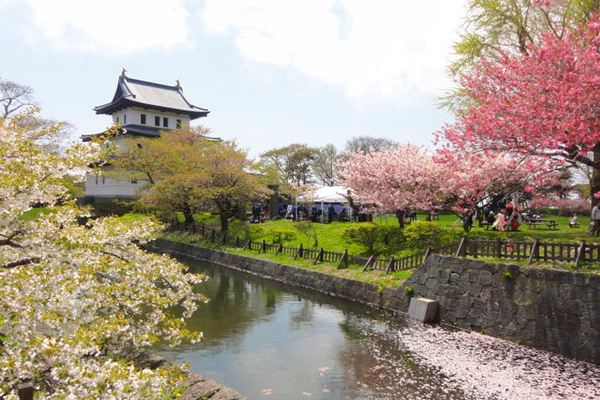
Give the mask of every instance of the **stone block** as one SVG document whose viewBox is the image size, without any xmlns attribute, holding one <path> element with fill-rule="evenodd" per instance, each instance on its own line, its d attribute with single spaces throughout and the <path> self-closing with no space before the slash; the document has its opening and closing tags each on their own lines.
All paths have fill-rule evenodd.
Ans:
<svg viewBox="0 0 600 400">
<path fill-rule="evenodd" d="M 430 299 L 424 298 L 412 298 L 410 302 L 408 314 L 410 318 L 415 319 L 419 321 L 427 323 L 434 322 L 437 316 L 438 306 L 438 301 Z"/>
</svg>

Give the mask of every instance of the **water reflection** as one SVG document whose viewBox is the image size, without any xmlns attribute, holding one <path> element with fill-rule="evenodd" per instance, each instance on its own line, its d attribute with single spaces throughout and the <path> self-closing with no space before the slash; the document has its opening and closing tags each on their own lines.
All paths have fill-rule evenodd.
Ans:
<svg viewBox="0 0 600 400">
<path fill-rule="evenodd" d="M 190 326 L 205 333 L 206 341 L 195 345 L 182 345 L 175 348 L 157 347 L 158 353 L 175 362 L 188 362 L 194 371 L 231 387 L 253 400 L 265 399 L 382 400 L 387 399 L 438 400 L 600 399 L 600 367 L 566 358 L 475 333 L 452 331 L 405 321 L 396 316 L 382 314 L 364 306 L 265 280 L 243 273 L 184 259 L 186 263 L 211 278 L 196 288 L 212 300 L 198 311 L 190 322 Z"/>
<path fill-rule="evenodd" d="M 201 307 L 190 322 L 190 327 L 204 332 L 206 341 L 195 345 L 182 345 L 174 348 L 158 347 L 158 353 L 172 361 L 189 363 L 194 371 L 231 387 L 252 399 L 399 399 L 465 399 L 470 398 L 458 389 L 446 386 L 444 378 L 417 364 L 403 346 L 396 332 L 407 324 L 396 317 L 381 314 L 368 307 L 283 285 L 234 271 L 185 259 L 187 264 L 209 276 L 209 280 L 197 286 L 211 301 Z"/>
</svg>

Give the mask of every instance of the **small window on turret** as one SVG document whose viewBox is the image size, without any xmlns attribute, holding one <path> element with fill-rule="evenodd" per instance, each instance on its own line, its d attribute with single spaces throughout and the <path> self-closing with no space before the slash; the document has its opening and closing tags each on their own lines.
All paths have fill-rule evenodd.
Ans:
<svg viewBox="0 0 600 400">
<path fill-rule="evenodd" d="M 168 126 L 168 118 L 164 117 L 163 120 L 163 127 L 167 128 Z"/>
<path fill-rule="evenodd" d="M 124 124 L 127 124 L 127 118 L 125 113 L 124 116 Z"/>
<path fill-rule="evenodd" d="M 155 116 L 155 126 L 160 126 L 160 118 L 159 116 Z"/>
<path fill-rule="evenodd" d="M 142 125 L 145 125 L 146 123 L 146 114 L 141 114 L 140 117 L 140 121 Z"/>
</svg>

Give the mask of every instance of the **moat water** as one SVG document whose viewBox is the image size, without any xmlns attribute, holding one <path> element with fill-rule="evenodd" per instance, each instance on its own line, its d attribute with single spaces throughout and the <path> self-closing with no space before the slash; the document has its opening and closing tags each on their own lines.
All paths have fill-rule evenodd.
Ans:
<svg viewBox="0 0 600 400">
<path fill-rule="evenodd" d="M 156 352 L 170 361 L 190 364 L 193 371 L 230 387 L 251 399 L 321 399 L 325 400 L 432 399 L 446 400 L 527 399 L 600 399 L 600 367 L 576 361 L 479 334 L 448 330 L 408 321 L 401 315 L 386 314 L 363 305 L 292 287 L 222 267 L 181 258 L 196 271 L 210 277 L 197 288 L 212 300 L 201 307 L 189 322 L 191 328 L 204 332 L 205 340 L 198 344 L 173 347 L 157 346 Z"/>
</svg>

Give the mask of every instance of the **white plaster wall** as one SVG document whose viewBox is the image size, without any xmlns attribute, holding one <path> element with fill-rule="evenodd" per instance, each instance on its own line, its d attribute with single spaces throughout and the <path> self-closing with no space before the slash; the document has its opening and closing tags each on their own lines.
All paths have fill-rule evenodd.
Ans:
<svg viewBox="0 0 600 400">
<path fill-rule="evenodd" d="M 123 125 L 130 124 L 141 125 L 141 114 L 146 114 L 146 122 L 145 126 L 153 127 L 157 127 L 165 129 L 163 125 L 163 118 L 168 117 L 168 125 L 166 129 L 176 129 L 176 120 L 180 118 L 182 127 L 189 126 L 190 122 L 189 116 L 183 114 L 179 114 L 168 112 L 162 112 L 155 110 L 151 110 L 135 107 L 131 107 L 113 114 L 112 117 L 114 123 L 118 122 Z M 160 126 L 155 126 L 155 117 L 160 116 Z M 125 119 L 125 114 L 126 116 L 126 122 Z"/>
<path fill-rule="evenodd" d="M 86 196 L 110 198 L 138 198 L 140 191 L 144 185 L 144 182 L 132 183 L 128 180 L 118 180 L 113 178 L 109 178 L 101 175 L 91 174 L 87 176 L 85 188 L 85 192 Z"/>
</svg>

